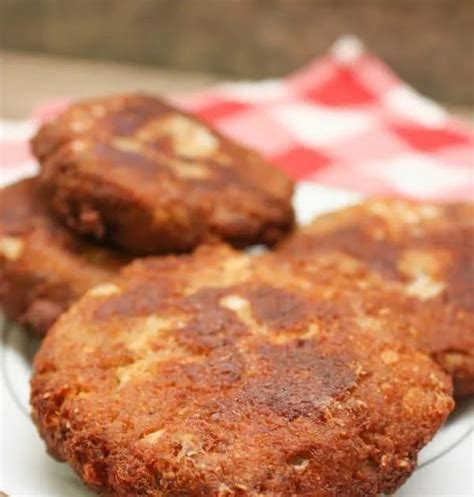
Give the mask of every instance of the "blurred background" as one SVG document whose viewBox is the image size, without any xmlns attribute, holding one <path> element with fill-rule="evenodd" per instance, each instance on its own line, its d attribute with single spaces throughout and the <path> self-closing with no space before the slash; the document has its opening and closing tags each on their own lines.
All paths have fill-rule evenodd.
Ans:
<svg viewBox="0 0 474 497">
<path fill-rule="evenodd" d="M 49 97 L 66 96 L 76 97 L 139 89 L 154 92 L 177 92 L 198 89 L 220 80 L 266 78 L 280 76 L 299 68 L 314 57 L 322 54 L 340 35 L 355 34 L 379 57 L 422 93 L 441 102 L 460 115 L 472 120 L 474 101 L 474 0 L 0 0 L 1 80 L 0 113 L 3 118 L 24 118 L 34 105 Z"/>
</svg>

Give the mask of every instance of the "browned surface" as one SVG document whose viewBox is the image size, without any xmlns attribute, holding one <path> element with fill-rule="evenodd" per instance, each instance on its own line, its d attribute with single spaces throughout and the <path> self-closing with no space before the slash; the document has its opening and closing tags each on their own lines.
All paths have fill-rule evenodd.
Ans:
<svg viewBox="0 0 474 497">
<path fill-rule="evenodd" d="M 313 223 L 297 232 L 280 247 L 280 254 L 314 262 L 315 282 L 319 278 L 318 267 L 318 257 L 332 252 L 349 255 L 383 278 L 371 277 L 375 291 L 369 302 L 383 310 L 388 307 L 391 311 L 404 317 L 412 328 L 409 332 L 402 330 L 401 336 L 404 340 L 417 345 L 429 353 L 454 377 L 457 395 L 474 394 L 474 206 L 465 204 L 448 205 L 416 204 L 399 200 L 373 200 L 362 204 L 317 218 Z M 385 295 L 386 281 L 393 282 L 392 295 Z"/>
<path fill-rule="evenodd" d="M 255 243 L 273 244 L 292 226 L 293 214 L 291 206 L 292 184 L 289 179 L 262 159 L 258 154 L 231 142 L 199 122 L 155 98 L 136 95 L 95 100 L 74 106 L 52 123 L 42 128 L 33 140 L 33 151 L 42 163 L 41 179 L 55 212 L 74 230 L 103 239 L 139 254 L 187 251 L 204 241 L 224 239 L 239 247 Z"/>
<path fill-rule="evenodd" d="M 12 186 L 0 190 L 0 303 L 2 308 L 10 318 L 15 320 L 43 335 L 54 320 L 73 300 L 81 295 L 91 286 L 114 277 L 119 267 L 125 263 L 126 259 L 101 248 L 90 245 L 74 238 L 48 215 L 37 190 L 37 179 L 22 181 Z"/>
<path fill-rule="evenodd" d="M 44 341 L 35 361 L 32 389 L 33 416 L 53 455 L 71 463 L 86 483 L 107 496 L 202 497 L 290 497 L 374 496 L 393 492 L 413 470 L 418 450 L 433 436 L 453 406 L 449 379 L 427 356 L 393 342 L 379 332 L 377 316 L 359 313 L 349 300 L 337 295 L 345 279 L 336 272 L 330 286 L 315 287 L 300 266 L 276 261 L 274 254 L 256 258 L 224 248 L 202 248 L 192 256 L 147 259 L 134 262 L 115 285 L 100 286 L 89 292 L 58 321 Z"/>
</svg>

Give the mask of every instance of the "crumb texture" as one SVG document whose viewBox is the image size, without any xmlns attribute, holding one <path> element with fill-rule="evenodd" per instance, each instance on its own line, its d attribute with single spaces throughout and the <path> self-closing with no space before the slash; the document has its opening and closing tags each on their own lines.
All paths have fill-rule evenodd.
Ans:
<svg viewBox="0 0 474 497">
<path fill-rule="evenodd" d="M 474 395 L 474 204 L 430 204 L 391 199 L 375 199 L 316 218 L 311 224 L 297 231 L 280 245 L 279 252 L 281 256 L 297 259 L 318 277 L 318 265 L 323 257 L 339 257 L 340 270 L 347 270 L 352 264 L 352 271 L 359 274 L 348 281 L 347 292 L 357 293 L 358 286 L 364 285 L 364 292 L 371 292 L 372 310 L 385 315 L 391 322 L 396 321 L 403 325 L 397 329 L 398 337 L 428 353 L 448 372 L 453 376 L 456 396 Z"/>
<path fill-rule="evenodd" d="M 103 495 L 166 497 L 289 497 L 374 496 L 395 491 L 413 471 L 418 451 L 429 441 L 453 407 L 449 377 L 427 357 L 380 334 L 374 317 L 354 308 L 348 300 L 338 294 L 337 287 L 345 281 L 333 279 L 331 288 L 314 286 L 300 265 L 281 261 L 273 254 L 255 257 L 217 246 L 203 247 L 191 256 L 141 259 L 128 266 L 113 286 L 89 291 L 49 332 L 35 360 L 31 399 L 34 419 L 52 454 L 70 463 L 86 483 Z M 365 316 L 364 327 L 358 323 Z"/>
<path fill-rule="evenodd" d="M 34 178 L 21 181 L 13 185 L 0 190 L 0 305 L 8 317 L 19 322 L 42 336 L 60 314 L 76 299 L 92 286 L 115 277 L 120 267 L 129 261 L 125 257 L 75 238 L 51 217 L 39 192 L 38 180 Z"/>
<path fill-rule="evenodd" d="M 292 200 L 293 182 L 255 152 L 245 148 L 224 137 L 203 123 L 157 98 L 141 95 L 126 95 L 93 100 L 73 105 L 55 120 L 43 126 L 32 141 L 32 151 L 41 163 L 41 180 L 54 211 L 68 226 L 79 233 L 106 240 L 139 255 L 189 251 L 199 244 L 213 240 L 224 240 L 239 247 L 257 243 L 272 244 L 280 240 L 293 224 Z"/>
</svg>

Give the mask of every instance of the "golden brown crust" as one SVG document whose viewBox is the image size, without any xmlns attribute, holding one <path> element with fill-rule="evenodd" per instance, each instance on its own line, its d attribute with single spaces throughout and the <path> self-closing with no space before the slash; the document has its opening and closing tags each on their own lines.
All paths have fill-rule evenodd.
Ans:
<svg viewBox="0 0 474 497">
<path fill-rule="evenodd" d="M 45 208 L 44 203 L 38 190 L 38 180 L 34 178 L 21 181 L 0 191 L 0 305 L 9 318 L 16 320 L 39 334 L 43 335 L 63 310 L 67 308 L 73 300 L 81 295 L 90 287 L 114 277 L 120 268 L 129 259 L 101 248 L 76 239 L 50 217 Z"/>
<path fill-rule="evenodd" d="M 201 497 L 375 496 L 383 492 L 391 493 L 409 476 L 415 465 L 417 452 L 434 434 L 453 407 L 449 378 L 425 355 L 383 337 L 374 326 L 357 324 L 360 317 L 348 300 L 337 296 L 337 287 L 343 280 L 334 281 L 332 294 L 313 285 L 299 265 L 279 264 L 274 254 L 253 257 L 221 247 L 203 248 L 191 256 L 135 260 L 115 286 L 93 288 L 56 323 L 43 343 L 35 361 L 32 388 L 33 417 L 52 454 L 70 463 L 86 483 L 106 496 Z"/>
<path fill-rule="evenodd" d="M 456 396 L 474 395 L 474 206 L 469 204 L 419 204 L 403 200 L 385 199 L 374 199 L 355 206 L 316 218 L 310 225 L 301 229 L 281 245 L 279 252 L 282 256 L 306 260 L 309 265 L 313 261 L 313 273 L 319 275 L 318 258 L 333 253 L 352 258 L 374 274 L 363 278 L 373 286 L 372 306 L 377 301 L 380 309 L 403 316 L 412 327 L 409 333 L 406 328 L 400 334 L 401 339 L 431 354 L 447 372 L 453 375 Z M 347 291 L 355 285 L 348 282 Z"/>
<path fill-rule="evenodd" d="M 293 226 L 292 195 L 293 185 L 290 179 L 263 160 L 261 156 L 230 141 L 194 118 L 177 110 L 159 99 L 141 95 L 129 95 L 98 99 L 74 105 L 52 122 L 42 127 L 32 142 L 32 150 L 42 164 L 41 180 L 56 213 L 75 231 L 109 241 L 139 255 L 188 251 L 203 242 L 220 238 L 240 247 L 257 243 L 274 244 Z"/>
</svg>

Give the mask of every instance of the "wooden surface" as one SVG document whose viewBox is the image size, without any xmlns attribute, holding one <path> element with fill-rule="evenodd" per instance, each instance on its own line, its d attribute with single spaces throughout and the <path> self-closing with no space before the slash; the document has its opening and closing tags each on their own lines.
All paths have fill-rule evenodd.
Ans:
<svg viewBox="0 0 474 497">
<path fill-rule="evenodd" d="M 374 53 L 386 61 L 406 80 L 428 96 L 443 101 L 474 104 L 474 0 L 0 0 L 0 42 L 1 48 L 100 60 L 111 60 L 184 70 L 196 70 L 222 74 L 231 78 L 259 78 L 278 77 L 300 67 L 314 57 L 322 54 L 340 35 L 353 34 L 360 37 Z"/>
<path fill-rule="evenodd" d="M 10 119 L 25 119 L 34 107 L 51 98 L 64 97 L 78 98 L 139 90 L 159 94 L 177 93 L 201 89 L 223 80 L 215 75 L 191 72 L 162 70 L 123 64 L 88 61 L 31 55 L 9 52 L 0 52 L 1 74 L 0 97 L 0 117 Z M 463 118 L 474 123 L 474 106 L 448 106 L 452 112 Z"/>
<path fill-rule="evenodd" d="M 0 55 L 0 72 L 1 76 L 0 93 L 0 117 L 18 120 L 27 117 L 32 108 L 51 98 L 64 97 L 79 98 L 125 92 L 140 91 L 158 94 L 180 93 L 204 88 L 218 81 L 217 77 L 211 75 L 179 71 L 162 70 L 130 65 L 107 62 L 87 61 L 24 54 L 2 51 Z"/>
</svg>

